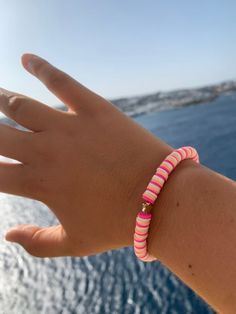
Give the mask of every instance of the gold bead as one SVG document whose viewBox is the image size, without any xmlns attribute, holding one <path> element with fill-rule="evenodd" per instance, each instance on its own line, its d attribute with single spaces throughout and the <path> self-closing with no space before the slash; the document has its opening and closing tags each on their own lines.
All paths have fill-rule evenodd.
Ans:
<svg viewBox="0 0 236 314">
<path fill-rule="evenodd" d="M 142 212 L 145 213 L 150 213 L 150 212 L 152 208 L 152 204 L 150 203 L 143 202 L 142 205 Z"/>
</svg>

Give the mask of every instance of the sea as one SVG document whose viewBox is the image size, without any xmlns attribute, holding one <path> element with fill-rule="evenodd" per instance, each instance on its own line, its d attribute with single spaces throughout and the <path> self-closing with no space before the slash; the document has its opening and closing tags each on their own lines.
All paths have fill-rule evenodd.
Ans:
<svg viewBox="0 0 236 314">
<path fill-rule="evenodd" d="M 94 256 L 78 258 L 47 258 L 43 259 L 30 256 L 21 246 L 4 241 L 4 235 L 8 228 L 20 223 L 33 223 L 43 226 L 51 225 L 58 222 L 46 205 L 38 201 L 0 192 L 0 314 L 111 314 L 149 314 L 162 313 L 180 314 L 195 313 L 200 314 L 215 313 L 213 309 L 164 265 L 159 262 L 143 263 L 136 258 L 132 247 L 128 247 L 118 250 L 114 250 Z M 235 163 L 236 151 L 236 92 L 228 92 L 220 96 L 212 102 L 147 114 L 134 118 L 138 123 L 175 148 L 187 145 L 191 145 L 198 150 L 201 163 L 210 168 L 236 181 L 236 167 Z"/>
</svg>

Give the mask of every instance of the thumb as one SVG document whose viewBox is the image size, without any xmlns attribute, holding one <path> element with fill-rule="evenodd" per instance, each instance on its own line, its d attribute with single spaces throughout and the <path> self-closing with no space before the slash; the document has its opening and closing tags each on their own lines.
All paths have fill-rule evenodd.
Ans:
<svg viewBox="0 0 236 314">
<path fill-rule="evenodd" d="M 62 226 L 63 225 L 58 225 L 44 228 L 32 225 L 19 225 L 9 230 L 5 236 L 6 241 L 15 242 L 23 246 L 26 251 L 30 254 L 37 257 L 50 257 L 65 256 L 69 255 L 69 241 L 66 233 Z"/>
</svg>

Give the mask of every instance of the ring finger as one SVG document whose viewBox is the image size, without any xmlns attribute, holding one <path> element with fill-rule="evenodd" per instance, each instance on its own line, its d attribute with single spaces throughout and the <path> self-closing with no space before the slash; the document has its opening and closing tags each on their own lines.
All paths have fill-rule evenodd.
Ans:
<svg viewBox="0 0 236 314">
<path fill-rule="evenodd" d="M 4 124 L 0 124 L 0 155 L 13 159 L 17 160 L 23 163 L 27 164 L 32 160 L 33 144 L 34 143 L 33 138 L 34 133 L 20 130 Z"/>
<path fill-rule="evenodd" d="M 36 199 L 40 200 L 41 194 L 39 181 L 40 181 L 38 176 L 32 170 L 28 165 L 24 165 L 20 163 L 19 164 L 15 163 L 6 163 L 0 161 L 0 192 Z"/>
</svg>

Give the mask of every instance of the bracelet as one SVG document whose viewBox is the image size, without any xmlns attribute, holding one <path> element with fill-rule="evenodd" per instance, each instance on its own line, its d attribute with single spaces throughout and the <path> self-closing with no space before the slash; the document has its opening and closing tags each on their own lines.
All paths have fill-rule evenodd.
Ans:
<svg viewBox="0 0 236 314">
<path fill-rule="evenodd" d="M 142 206 L 142 210 L 137 214 L 136 221 L 135 231 L 134 236 L 134 251 L 136 256 L 142 261 L 150 262 L 158 259 L 147 252 L 147 240 L 149 227 L 151 220 L 152 215 L 151 212 L 152 207 L 156 200 L 158 195 L 163 187 L 168 178 L 170 174 L 182 160 L 187 159 L 191 159 L 198 163 L 199 163 L 199 156 L 195 148 L 190 146 L 186 146 L 174 150 L 168 155 L 157 169 L 155 173 L 151 179 L 145 191 L 142 196 L 143 201 Z"/>
</svg>

